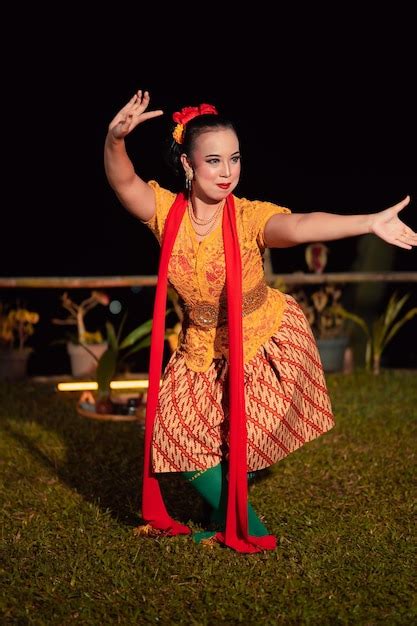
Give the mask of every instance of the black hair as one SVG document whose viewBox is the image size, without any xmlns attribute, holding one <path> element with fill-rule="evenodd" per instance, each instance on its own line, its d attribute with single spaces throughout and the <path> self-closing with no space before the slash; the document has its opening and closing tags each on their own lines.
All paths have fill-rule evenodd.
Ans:
<svg viewBox="0 0 417 626">
<path fill-rule="evenodd" d="M 183 141 L 180 145 L 172 137 L 166 156 L 166 160 L 169 166 L 174 170 L 177 175 L 183 175 L 184 171 L 181 162 L 181 155 L 185 153 L 189 156 L 192 154 L 195 142 L 200 135 L 208 131 L 218 129 L 229 129 L 233 131 L 238 135 L 235 125 L 228 119 L 220 115 L 212 114 L 204 114 L 198 116 L 187 122 L 183 135 Z M 171 131 L 171 136 L 175 126 L 174 125 Z"/>
</svg>

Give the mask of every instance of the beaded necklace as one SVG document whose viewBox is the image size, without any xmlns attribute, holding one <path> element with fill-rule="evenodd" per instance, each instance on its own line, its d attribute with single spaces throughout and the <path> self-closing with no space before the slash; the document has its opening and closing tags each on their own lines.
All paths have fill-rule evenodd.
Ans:
<svg viewBox="0 0 417 626">
<path fill-rule="evenodd" d="M 202 237 L 206 236 L 213 230 L 217 223 L 217 219 L 225 205 L 225 199 L 221 202 L 218 208 L 212 216 L 208 220 L 204 220 L 196 217 L 193 210 L 192 205 L 191 199 L 189 199 L 187 206 L 188 211 L 193 228 L 196 234 Z M 207 230 L 203 232 L 197 230 L 196 226 L 200 227 L 210 224 Z"/>
</svg>

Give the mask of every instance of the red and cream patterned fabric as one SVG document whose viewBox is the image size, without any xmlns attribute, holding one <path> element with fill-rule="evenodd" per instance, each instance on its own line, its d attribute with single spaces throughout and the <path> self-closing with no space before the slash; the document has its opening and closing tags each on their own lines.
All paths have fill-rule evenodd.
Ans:
<svg viewBox="0 0 417 626">
<path fill-rule="evenodd" d="M 263 469 L 275 463 L 304 444 L 331 429 L 335 425 L 319 353 L 309 324 L 298 304 L 292 296 L 285 294 L 286 305 L 278 330 L 258 350 L 253 358 L 244 365 L 247 424 L 247 471 Z M 227 456 L 228 407 L 227 361 L 224 357 L 214 360 L 207 371 L 197 372 L 189 368 L 182 353 L 179 349 L 171 357 L 165 369 L 160 391 L 152 445 L 152 464 L 154 472 L 173 472 L 205 469 L 214 466 Z"/>
</svg>

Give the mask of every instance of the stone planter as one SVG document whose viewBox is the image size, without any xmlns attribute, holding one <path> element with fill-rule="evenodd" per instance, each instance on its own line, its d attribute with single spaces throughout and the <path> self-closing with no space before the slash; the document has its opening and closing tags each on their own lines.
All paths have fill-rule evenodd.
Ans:
<svg viewBox="0 0 417 626">
<path fill-rule="evenodd" d="M 27 375 L 28 359 L 33 349 L 28 347 L 19 350 L 17 349 L 0 351 L 0 379 L 5 380 L 14 381 L 24 379 Z"/>
<path fill-rule="evenodd" d="M 97 361 L 82 345 L 69 342 L 67 344 L 67 351 L 70 357 L 71 365 L 71 372 L 74 377 L 94 376 L 97 368 Z M 108 346 L 107 341 L 99 344 L 86 344 L 89 351 L 93 353 L 98 360 L 105 351 L 106 351 Z"/>
<path fill-rule="evenodd" d="M 347 336 L 343 336 L 341 337 L 318 339 L 316 340 L 322 363 L 325 372 L 339 372 L 344 370 L 344 356 L 349 340 Z"/>
</svg>

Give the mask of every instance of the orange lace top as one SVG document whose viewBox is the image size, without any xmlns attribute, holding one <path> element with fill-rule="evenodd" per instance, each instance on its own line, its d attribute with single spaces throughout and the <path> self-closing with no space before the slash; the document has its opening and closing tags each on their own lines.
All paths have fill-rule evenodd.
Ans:
<svg viewBox="0 0 417 626">
<path fill-rule="evenodd" d="M 168 268 L 168 279 L 170 284 L 176 291 L 186 307 L 192 307 L 202 302 L 217 306 L 226 302 L 225 274 L 225 264 L 221 220 L 215 229 L 199 243 L 186 210 L 174 246 Z M 263 234 L 265 224 L 271 216 L 277 213 L 290 213 L 290 209 L 263 201 L 250 201 L 244 198 L 234 197 L 238 235 L 241 247 L 243 294 L 257 288 L 264 280 L 263 253 L 266 247 Z M 217 327 L 203 328 L 185 317 L 179 339 L 178 349 L 184 353 L 187 366 L 194 371 L 206 371 L 215 358 L 228 357 L 228 336 L 227 323 L 219 323 Z M 266 294 L 261 305 L 253 311 L 243 316 L 244 359 L 245 363 L 253 357 L 260 346 L 274 334 L 278 329 L 285 306 L 285 299 L 282 293 L 267 286 Z M 154 189 L 156 200 L 156 210 L 152 219 L 144 223 L 149 227 L 160 242 L 167 214 L 177 194 L 161 187 L 156 181 L 151 180 L 148 184 Z"/>
</svg>

